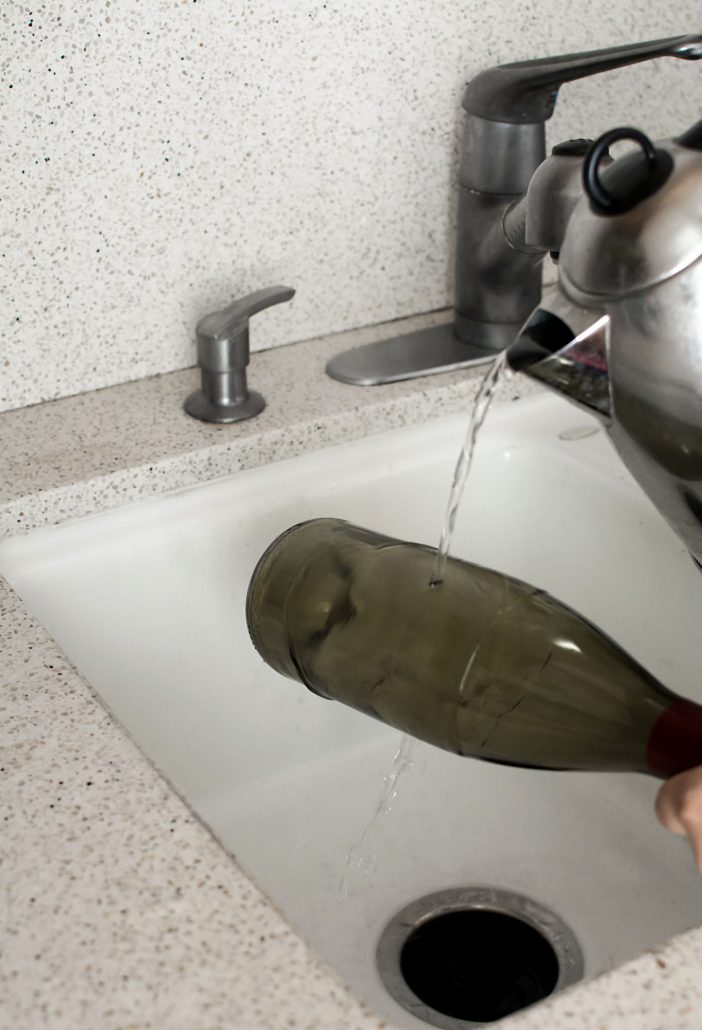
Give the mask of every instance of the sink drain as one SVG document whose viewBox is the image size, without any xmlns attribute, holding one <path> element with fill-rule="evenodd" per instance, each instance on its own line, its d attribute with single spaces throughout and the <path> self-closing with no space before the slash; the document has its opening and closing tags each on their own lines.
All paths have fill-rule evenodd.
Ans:
<svg viewBox="0 0 702 1030">
<path fill-rule="evenodd" d="M 411 1014 L 434 1026 L 452 1030 L 491 1023 L 536 1002 L 580 979 L 583 971 L 582 953 L 572 932 L 555 913 L 525 896 L 493 888 L 465 888 L 436 892 L 409 904 L 392 919 L 381 935 L 376 956 L 380 977 L 392 997 Z"/>
</svg>

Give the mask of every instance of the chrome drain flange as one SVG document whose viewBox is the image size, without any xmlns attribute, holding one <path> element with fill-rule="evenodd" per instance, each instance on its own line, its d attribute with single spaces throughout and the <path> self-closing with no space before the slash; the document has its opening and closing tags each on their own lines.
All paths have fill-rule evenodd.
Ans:
<svg viewBox="0 0 702 1030">
<path fill-rule="evenodd" d="M 535 1003 L 582 978 L 583 972 L 582 952 L 572 931 L 554 912 L 526 896 L 492 887 L 467 887 L 440 891 L 415 900 L 396 914 L 383 931 L 377 947 L 376 960 L 381 979 L 391 996 L 415 1017 L 444 1030 L 458 1030 L 488 1024 Z"/>
</svg>

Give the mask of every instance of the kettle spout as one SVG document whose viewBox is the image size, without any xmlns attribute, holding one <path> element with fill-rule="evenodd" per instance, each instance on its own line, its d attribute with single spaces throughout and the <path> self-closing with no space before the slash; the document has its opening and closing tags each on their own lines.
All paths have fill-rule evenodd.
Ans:
<svg viewBox="0 0 702 1030">
<path fill-rule="evenodd" d="M 611 406 L 608 367 L 609 316 L 604 310 L 582 307 L 569 300 L 558 285 L 545 291 L 540 306 L 534 310 L 514 342 L 507 350 L 507 362 L 514 371 L 522 372 L 564 396 L 572 402 L 607 423 L 611 420 Z"/>
</svg>

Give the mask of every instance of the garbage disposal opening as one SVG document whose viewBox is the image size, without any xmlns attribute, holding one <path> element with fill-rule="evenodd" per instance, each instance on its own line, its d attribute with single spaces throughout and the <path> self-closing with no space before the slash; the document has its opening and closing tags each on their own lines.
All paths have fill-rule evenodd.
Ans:
<svg viewBox="0 0 702 1030">
<path fill-rule="evenodd" d="M 581 951 L 571 931 L 555 913 L 526 897 L 493 888 L 467 888 L 435 893 L 412 903 L 396 915 L 383 932 L 377 950 L 378 969 L 388 991 L 406 1010 L 429 1024 L 451 1030 L 489 1024 L 548 997 L 551 993 L 581 978 L 583 966 Z"/>
</svg>

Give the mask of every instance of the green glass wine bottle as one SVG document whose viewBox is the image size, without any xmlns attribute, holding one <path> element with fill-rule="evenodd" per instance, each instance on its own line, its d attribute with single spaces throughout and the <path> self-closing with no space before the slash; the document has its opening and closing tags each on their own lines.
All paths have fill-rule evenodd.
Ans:
<svg viewBox="0 0 702 1030">
<path fill-rule="evenodd" d="M 274 541 L 259 560 L 249 587 L 246 607 L 249 632 L 259 654 L 273 669 L 306 685 L 312 692 L 351 706 L 409 734 L 454 753 L 506 764 L 555 769 L 639 771 L 663 778 L 702 763 L 702 707 L 671 692 L 594 625 L 541 590 L 497 572 L 456 559 L 449 559 L 441 583 L 430 586 L 436 551 L 423 545 L 402 542 L 335 519 L 317 519 L 292 527 Z"/>
</svg>

